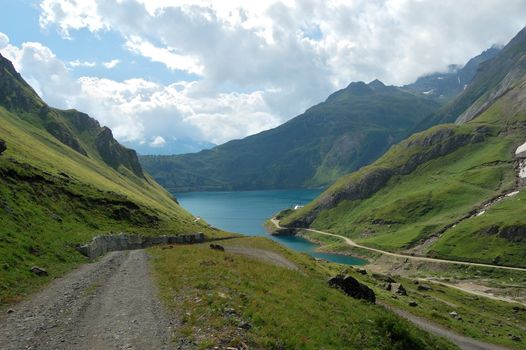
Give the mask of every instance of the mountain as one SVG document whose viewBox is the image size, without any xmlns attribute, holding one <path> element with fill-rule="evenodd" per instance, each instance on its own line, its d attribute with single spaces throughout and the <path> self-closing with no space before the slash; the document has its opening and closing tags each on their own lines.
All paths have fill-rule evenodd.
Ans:
<svg viewBox="0 0 526 350">
<path fill-rule="evenodd" d="M 524 61 L 523 54 L 526 49 L 526 31 L 522 30 L 501 51 L 496 57 L 480 64 L 479 68 L 476 75 L 464 92 L 457 97 L 450 103 L 429 116 L 420 123 L 415 130 L 424 130 L 430 126 L 445 123 L 451 123 L 457 121 L 466 121 L 474 118 L 485 110 L 500 97 L 504 95 L 511 87 L 517 84 L 517 79 L 522 76 L 524 68 Z"/>
<path fill-rule="evenodd" d="M 525 209 L 526 194 L 524 190 L 524 161 L 521 154 L 516 155 L 516 149 L 526 141 L 526 29 L 522 29 L 497 56 L 481 65 L 472 82 L 463 93 L 435 115 L 440 122 L 455 121 L 457 123 L 436 126 L 414 135 L 394 146 L 376 162 L 340 179 L 306 207 L 291 213 L 283 221 L 284 225 L 320 228 L 349 236 L 361 243 L 386 249 L 440 257 L 510 265 L 526 266 L 526 218 L 521 214 Z"/>
<path fill-rule="evenodd" d="M 141 155 L 175 155 L 180 154 L 193 153 L 212 148 L 217 145 L 210 142 L 197 140 L 190 138 L 174 138 L 158 136 L 151 142 L 124 142 L 123 144 L 127 147 L 133 148 Z"/>
<path fill-rule="evenodd" d="M 387 86 L 376 80 L 370 83 L 355 82 L 329 96 L 324 102 L 310 108 L 302 114 L 280 126 L 240 140 L 235 140 L 199 153 L 173 156 L 148 156 L 140 158 L 143 165 L 161 184 L 173 191 L 216 190 L 236 190 L 311 187 L 329 184 L 341 175 L 365 165 L 378 158 L 393 144 L 407 136 L 409 131 L 426 116 L 438 108 L 440 104 L 424 97 L 419 97 L 393 86 Z"/>
<path fill-rule="evenodd" d="M 152 235 L 202 231 L 211 231 L 205 225 L 194 223 L 194 218 L 180 207 L 172 196 L 143 171 L 135 152 L 120 145 L 114 138 L 110 129 L 100 126 L 96 120 L 76 110 L 61 110 L 49 107 L 22 78 L 9 61 L 0 55 L 0 144 L 4 146 L 0 155 L 0 297 L 0 304 L 21 292 L 43 283 L 45 279 L 41 279 L 28 272 L 31 266 L 39 266 L 48 270 L 51 276 L 57 276 L 70 267 L 84 260 L 75 249 L 75 245 L 85 242 L 99 234 L 111 232 L 126 232 Z"/>
<path fill-rule="evenodd" d="M 480 64 L 493 58 L 499 53 L 500 49 L 497 47 L 492 47 L 469 60 L 464 66 L 454 65 L 450 65 L 447 72 L 443 73 L 435 73 L 419 77 L 414 83 L 403 86 L 403 89 L 418 94 L 437 99 L 437 100 L 446 102 L 457 96 L 460 93 L 469 85 L 476 73 Z"/>
</svg>

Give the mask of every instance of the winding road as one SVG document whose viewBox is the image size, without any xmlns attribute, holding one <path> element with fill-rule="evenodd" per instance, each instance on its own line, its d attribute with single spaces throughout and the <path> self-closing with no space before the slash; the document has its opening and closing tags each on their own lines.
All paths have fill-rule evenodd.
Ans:
<svg viewBox="0 0 526 350">
<path fill-rule="evenodd" d="M 349 238 L 344 236 L 314 229 L 289 227 L 282 227 L 276 218 L 272 218 L 271 221 L 278 229 L 295 229 L 308 231 L 330 236 L 336 237 L 341 239 L 350 246 L 367 250 L 386 255 L 400 258 L 409 259 L 420 261 L 443 263 L 452 264 L 472 266 L 485 267 L 509 270 L 526 272 L 526 268 L 514 267 L 488 264 L 444 259 L 425 257 L 391 252 L 358 244 Z"/>
</svg>

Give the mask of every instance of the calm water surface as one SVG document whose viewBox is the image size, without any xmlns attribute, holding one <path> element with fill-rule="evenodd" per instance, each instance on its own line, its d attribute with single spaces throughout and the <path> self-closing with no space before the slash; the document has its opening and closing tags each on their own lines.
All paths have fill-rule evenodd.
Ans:
<svg viewBox="0 0 526 350">
<path fill-rule="evenodd" d="M 343 264 L 356 265 L 363 265 L 367 261 L 357 258 L 335 254 L 315 252 L 316 245 L 300 237 L 290 236 L 278 237 L 269 235 L 265 230 L 263 223 L 274 214 L 285 208 L 306 204 L 316 197 L 321 193 L 322 189 L 300 189 L 296 190 L 275 190 L 253 191 L 207 192 L 176 193 L 175 195 L 182 206 L 195 215 L 201 217 L 210 224 L 226 231 L 236 232 L 254 236 L 263 236 L 268 237 L 294 250 L 307 253 L 312 256 Z"/>
</svg>

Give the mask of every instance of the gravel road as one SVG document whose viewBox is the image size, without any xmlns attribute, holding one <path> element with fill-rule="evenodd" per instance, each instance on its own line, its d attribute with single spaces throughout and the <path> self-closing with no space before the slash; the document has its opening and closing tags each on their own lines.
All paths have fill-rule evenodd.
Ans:
<svg viewBox="0 0 526 350">
<path fill-rule="evenodd" d="M 147 254 L 143 249 L 124 252 L 114 252 L 107 255 L 97 262 L 83 265 L 78 269 L 53 282 L 41 292 L 30 299 L 13 307 L 14 312 L 8 313 L 4 310 L 0 317 L 0 347 L 5 350 L 18 349 L 172 349 L 171 340 L 176 320 L 169 318 L 158 298 L 158 291 L 150 274 Z"/>
</svg>

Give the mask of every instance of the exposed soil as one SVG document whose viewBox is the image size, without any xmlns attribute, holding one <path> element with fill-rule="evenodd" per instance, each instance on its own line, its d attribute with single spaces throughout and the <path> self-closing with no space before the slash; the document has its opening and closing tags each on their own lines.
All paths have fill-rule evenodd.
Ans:
<svg viewBox="0 0 526 350">
<path fill-rule="evenodd" d="M 4 310 L 0 316 L 0 344 L 3 349 L 172 349 L 171 339 L 176 324 L 174 319 L 168 315 L 159 301 L 157 288 L 150 274 L 147 253 L 143 250 L 110 253 L 95 263 L 87 264 L 57 280 L 32 298 L 13 307 L 9 313 Z"/>
</svg>

